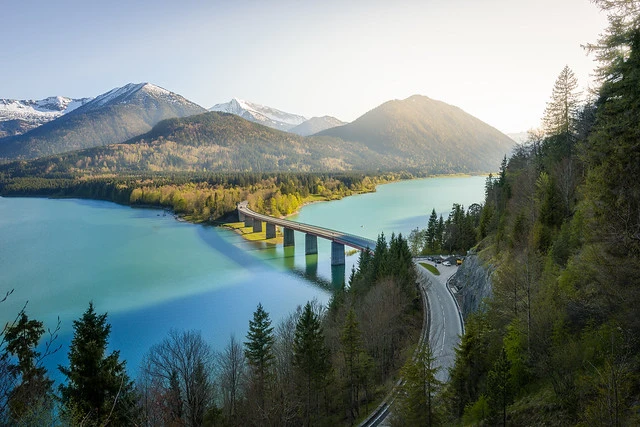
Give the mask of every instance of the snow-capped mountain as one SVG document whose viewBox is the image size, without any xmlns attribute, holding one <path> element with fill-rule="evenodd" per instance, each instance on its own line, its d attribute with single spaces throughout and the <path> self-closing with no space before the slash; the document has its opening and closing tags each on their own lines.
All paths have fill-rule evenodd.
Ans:
<svg viewBox="0 0 640 427">
<path fill-rule="evenodd" d="M 0 137 L 15 135 L 21 134 L 70 112 L 90 101 L 92 98 L 71 99 L 67 97 L 57 96 L 55 97 L 50 97 L 40 100 L 28 100 L 0 99 Z"/>
<path fill-rule="evenodd" d="M 313 117 L 295 127 L 290 129 L 289 132 L 304 136 L 312 135 L 321 131 L 346 124 L 346 123 L 334 117 L 330 116 L 324 116 L 320 117 Z"/>
<path fill-rule="evenodd" d="M 165 119 L 190 116 L 195 114 L 206 113 L 205 109 L 177 94 L 149 83 L 131 83 L 119 88 L 113 89 L 86 102 L 72 111 L 21 135 L 5 138 L 0 146 L 0 158 L 10 159 L 33 158 L 80 149 L 123 142 L 149 131 L 155 124 Z"/>
<path fill-rule="evenodd" d="M 171 104 L 178 108 L 184 107 L 188 109 L 204 110 L 203 108 L 181 96 L 170 91 L 150 83 L 131 83 L 121 87 L 115 88 L 103 94 L 96 97 L 83 105 L 75 112 L 82 113 L 99 110 L 109 106 L 132 104 L 137 104 L 151 101 Z"/>
<path fill-rule="evenodd" d="M 217 104 L 210 108 L 209 111 L 219 111 L 234 114 L 244 118 L 250 121 L 283 131 L 287 131 L 296 126 L 308 120 L 304 117 L 299 115 L 289 113 L 270 107 L 234 98 L 227 103 Z"/>
</svg>

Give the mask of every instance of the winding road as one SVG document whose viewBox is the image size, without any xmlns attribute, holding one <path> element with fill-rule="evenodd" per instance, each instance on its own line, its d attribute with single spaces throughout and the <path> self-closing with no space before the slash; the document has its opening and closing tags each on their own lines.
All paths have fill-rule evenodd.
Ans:
<svg viewBox="0 0 640 427">
<path fill-rule="evenodd" d="M 441 381 L 447 381 L 449 377 L 449 369 L 455 364 L 455 349 L 463 332 L 463 326 L 457 304 L 447 286 L 447 281 L 457 270 L 457 266 L 442 266 L 441 264 L 437 267 L 441 274 L 436 276 L 423 267 L 416 261 L 416 268 L 421 286 L 425 287 L 426 293 L 428 298 L 430 321 L 429 342 L 440 367 L 436 377 Z M 430 262 L 420 260 L 419 262 Z"/>
<path fill-rule="evenodd" d="M 456 302 L 447 285 L 448 280 L 457 272 L 457 266 L 444 266 L 440 264 L 437 267 L 441 274 L 436 276 L 419 264 L 422 262 L 434 265 L 425 259 L 415 259 L 414 261 L 423 298 L 424 310 L 429 316 L 423 328 L 423 333 L 428 336 L 429 342 L 440 369 L 436 375 L 437 379 L 443 382 L 449 380 L 449 369 L 455 364 L 455 349 L 459 342 L 464 330 L 463 321 Z M 394 391 L 392 391 L 373 413 L 360 425 L 361 427 L 378 426 L 382 427 L 389 426 L 390 407 L 394 399 Z M 403 381 L 399 380 L 395 387 L 400 386 Z M 428 337 L 422 336 L 421 342 Z"/>
</svg>

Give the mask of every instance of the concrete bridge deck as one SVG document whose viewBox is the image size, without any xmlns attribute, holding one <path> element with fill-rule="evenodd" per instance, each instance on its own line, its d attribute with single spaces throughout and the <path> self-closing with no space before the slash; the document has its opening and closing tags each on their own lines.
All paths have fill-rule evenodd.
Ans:
<svg viewBox="0 0 640 427">
<path fill-rule="evenodd" d="M 267 223 L 267 237 L 275 237 L 275 226 L 283 227 L 284 239 L 284 245 L 289 246 L 293 245 L 293 230 L 306 233 L 306 253 L 317 253 L 317 242 L 316 238 L 319 237 L 332 241 L 332 265 L 344 264 L 344 246 L 348 246 L 360 250 L 367 250 L 372 251 L 375 249 L 376 241 L 355 235 L 342 232 L 330 229 L 260 214 L 251 210 L 248 206 L 248 202 L 245 201 L 238 204 L 237 208 L 240 221 L 244 221 L 247 226 L 250 224 L 254 226 L 254 231 L 262 231 L 262 222 Z M 340 249 L 342 249 L 342 257 L 339 256 Z"/>
</svg>

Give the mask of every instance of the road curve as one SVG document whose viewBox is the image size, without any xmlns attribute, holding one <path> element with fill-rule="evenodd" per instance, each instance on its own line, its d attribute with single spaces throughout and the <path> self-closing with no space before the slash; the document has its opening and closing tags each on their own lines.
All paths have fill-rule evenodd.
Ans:
<svg viewBox="0 0 640 427">
<path fill-rule="evenodd" d="M 310 234 L 348 246 L 359 250 L 363 250 L 367 249 L 371 251 L 375 250 L 376 241 L 362 237 L 334 230 L 274 217 L 257 213 L 249 209 L 247 200 L 237 204 L 238 213 L 248 217 L 279 226 Z"/>
<path fill-rule="evenodd" d="M 436 376 L 439 381 L 447 381 L 449 377 L 449 369 L 455 364 L 455 349 L 459 344 L 463 329 L 462 319 L 459 313 L 458 307 L 447 285 L 448 280 L 456 272 L 458 267 L 437 265 L 437 267 L 441 274 L 437 276 L 433 274 L 416 261 L 416 267 L 420 284 L 425 288 L 429 303 L 430 327 L 429 342 L 440 369 Z M 424 259 L 419 261 L 429 263 Z"/>
<path fill-rule="evenodd" d="M 449 370 L 455 362 L 455 349 L 463 332 L 463 323 L 456 303 L 453 296 L 447 288 L 447 281 L 458 271 L 456 266 L 438 266 L 441 275 L 436 276 L 418 263 L 429 261 L 418 259 L 415 262 L 417 274 L 425 312 L 429 317 L 423 321 L 423 334 L 420 339 L 419 346 L 427 336 L 431 347 L 440 368 L 436 375 L 437 379 L 444 382 L 449 379 Z M 378 407 L 359 427 L 385 427 L 390 425 L 388 417 L 395 397 L 395 390 L 403 383 L 401 378 L 390 393 Z"/>
</svg>

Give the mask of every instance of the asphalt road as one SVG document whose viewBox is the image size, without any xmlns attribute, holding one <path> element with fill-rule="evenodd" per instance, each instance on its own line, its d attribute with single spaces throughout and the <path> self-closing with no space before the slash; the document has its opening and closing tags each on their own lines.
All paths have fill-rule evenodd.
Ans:
<svg viewBox="0 0 640 427">
<path fill-rule="evenodd" d="M 441 381 L 447 381 L 449 377 L 449 370 L 455 363 L 455 349 L 459 342 L 463 331 L 461 320 L 456 303 L 446 285 L 447 280 L 456 272 L 458 267 L 454 266 L 442 266 L 440 263 L 437 267 L 441 274 L 436 276 L 423 267 L 416 260 L 416 267 L 421 286 L 425 287 L 429 303 L 430 325 L 430 344 L 440 369 L 437 374 L 437 378 Z M 418 261 L 433 264 L 427 261 Z"/>
</svg>

